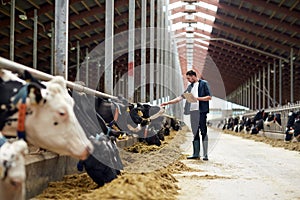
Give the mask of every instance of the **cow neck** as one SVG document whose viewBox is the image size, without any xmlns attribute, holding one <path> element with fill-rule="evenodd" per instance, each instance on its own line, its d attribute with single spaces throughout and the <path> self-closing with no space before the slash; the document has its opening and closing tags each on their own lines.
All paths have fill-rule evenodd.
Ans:
<svg viewBox="0 0 300 200">
<path fill-rule="evenodd" d="M 110 127 L 108 128 L 112 128 L 112 127 L 115 123 L 115 121 L 116 123 L 119 117 L 119 111 L 120 113 L 119 107 L 116 103 L 112 102 L 112 103 L 115 107 L 115 109 L 114 116 L 112 117 L 114 117 L 112 121 L 110 122 L 108 126 Z"/>
</svg>

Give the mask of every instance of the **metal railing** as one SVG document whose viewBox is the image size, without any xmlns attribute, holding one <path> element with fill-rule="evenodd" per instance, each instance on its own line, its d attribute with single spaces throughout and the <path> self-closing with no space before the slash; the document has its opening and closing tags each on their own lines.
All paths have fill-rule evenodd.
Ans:
<svg viewBox="0 0 300 200">
<path fill-rule="evenodd" d="M 300 103 L 298 100 L 298 102 L 294 104 L 290 104 L 278 107 L 272 108 L 264 109 L 265 112 L 271 112 L 276 113 L 281 115 L 281 123 L 282 127 L 281 128 L 275 125 L 271 125 L 270 127 L 264 127 L 264 130 L 267 132 L 281 133 L 284 134 L 286 126 L 288 120 L 288 116 L 289 112 L 294 111 L 300 111 Z M 224 123 L 225 117 L 223 118 L 209 120 L 216 128 L 219 125 L 222 120 L 223 122 L 222 126 Z M 258 111 L 251 111 L 242 115 L 240 116 L 250 117 L 254 117 Z M 231 117 L 233 116 L 229 116 L 227 117 Z"/>
<path fill-rule="evenodd" d="M 7 59 L 0 57 L 0 68 L 1 68 L 16 72 L 17 71 L 24 70 L 22 71 L 26 70 L 29 72 L 36 78 L 47 81 L 51 80 L 54 76 L 51 75 L 37 70 L 26 66 Z M 65 81 L 67 86 L 72 89 L 79 92 L 83 92 L 87 94 L 94 95 L 99 97 L 113 99 L 117 99 L 117 97 L 107 94 L 88 88 L 70 81 Z"/>
</svg>

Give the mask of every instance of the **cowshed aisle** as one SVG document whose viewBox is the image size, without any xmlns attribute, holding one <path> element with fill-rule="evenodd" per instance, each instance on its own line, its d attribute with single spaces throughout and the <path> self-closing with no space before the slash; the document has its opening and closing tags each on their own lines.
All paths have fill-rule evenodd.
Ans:
<svg viewBox="0 0 300 200">
<path fill-rule="evenodd" d="M 191 200 L 196 199 L 216 200 L 231 199 L 245 200 L 260 199 L 272 200 L 277 199 L 283 200 L 300 199 L 300 192 L 299 188 L 300 182 L 300 152 L 286 150 L 282 148 L 276 148 L 264 143 L 245 139 L 239 137 L 221 133 L 220 131 L 213 129 L 208 129 L 211 147 L 209 153 L 209 161 L 205 162 L 200 160 L 182 160 L 183 163 L 196 170 L 174 175 L 178 181 L 178 185 L 181 189 L 179 192 L 178 199 L 183 200 L 187 199 Z M 182 144 L 183 154 L 189 154 L 192 152 L 191 148 L 187 148 L 191 142 L 191 134 L 188 133 L 186 142 Z"/>
</svg>

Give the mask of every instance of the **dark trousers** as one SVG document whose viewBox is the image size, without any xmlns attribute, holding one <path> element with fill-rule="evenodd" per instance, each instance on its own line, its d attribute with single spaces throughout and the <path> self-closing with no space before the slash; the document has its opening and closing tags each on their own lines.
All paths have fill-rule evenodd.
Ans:
<svg viewBox="0 0 300 200">
<path fill-rule="evenodd" d="M 199 128 L 201 133 L 202 139 L 202 141 L 208 141 L 207 130 L 207 113 L 202 113 L 198 111 L 191 111 L 190 114 L 190 118 L 192 131 L 194 136 L 194 141 L 196 140 L 200 140 L 199 130 Z"/>
</svg>

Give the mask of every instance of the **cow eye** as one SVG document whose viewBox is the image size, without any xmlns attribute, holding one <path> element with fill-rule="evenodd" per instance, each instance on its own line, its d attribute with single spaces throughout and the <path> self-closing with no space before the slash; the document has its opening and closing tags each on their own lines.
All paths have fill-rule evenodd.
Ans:
<svg viewBox="0 0 300 200">
<path fill-rule="evenodd" d="M 60 117 L 61 116 L 64 116 L 66 114 L 63 112 L 59 112 Z"/>
<path fill-rule="evenodd" d="M 58 122 L 54 122 L 55 127 L 57 124 L 58 126 Z"/>
</svg>

